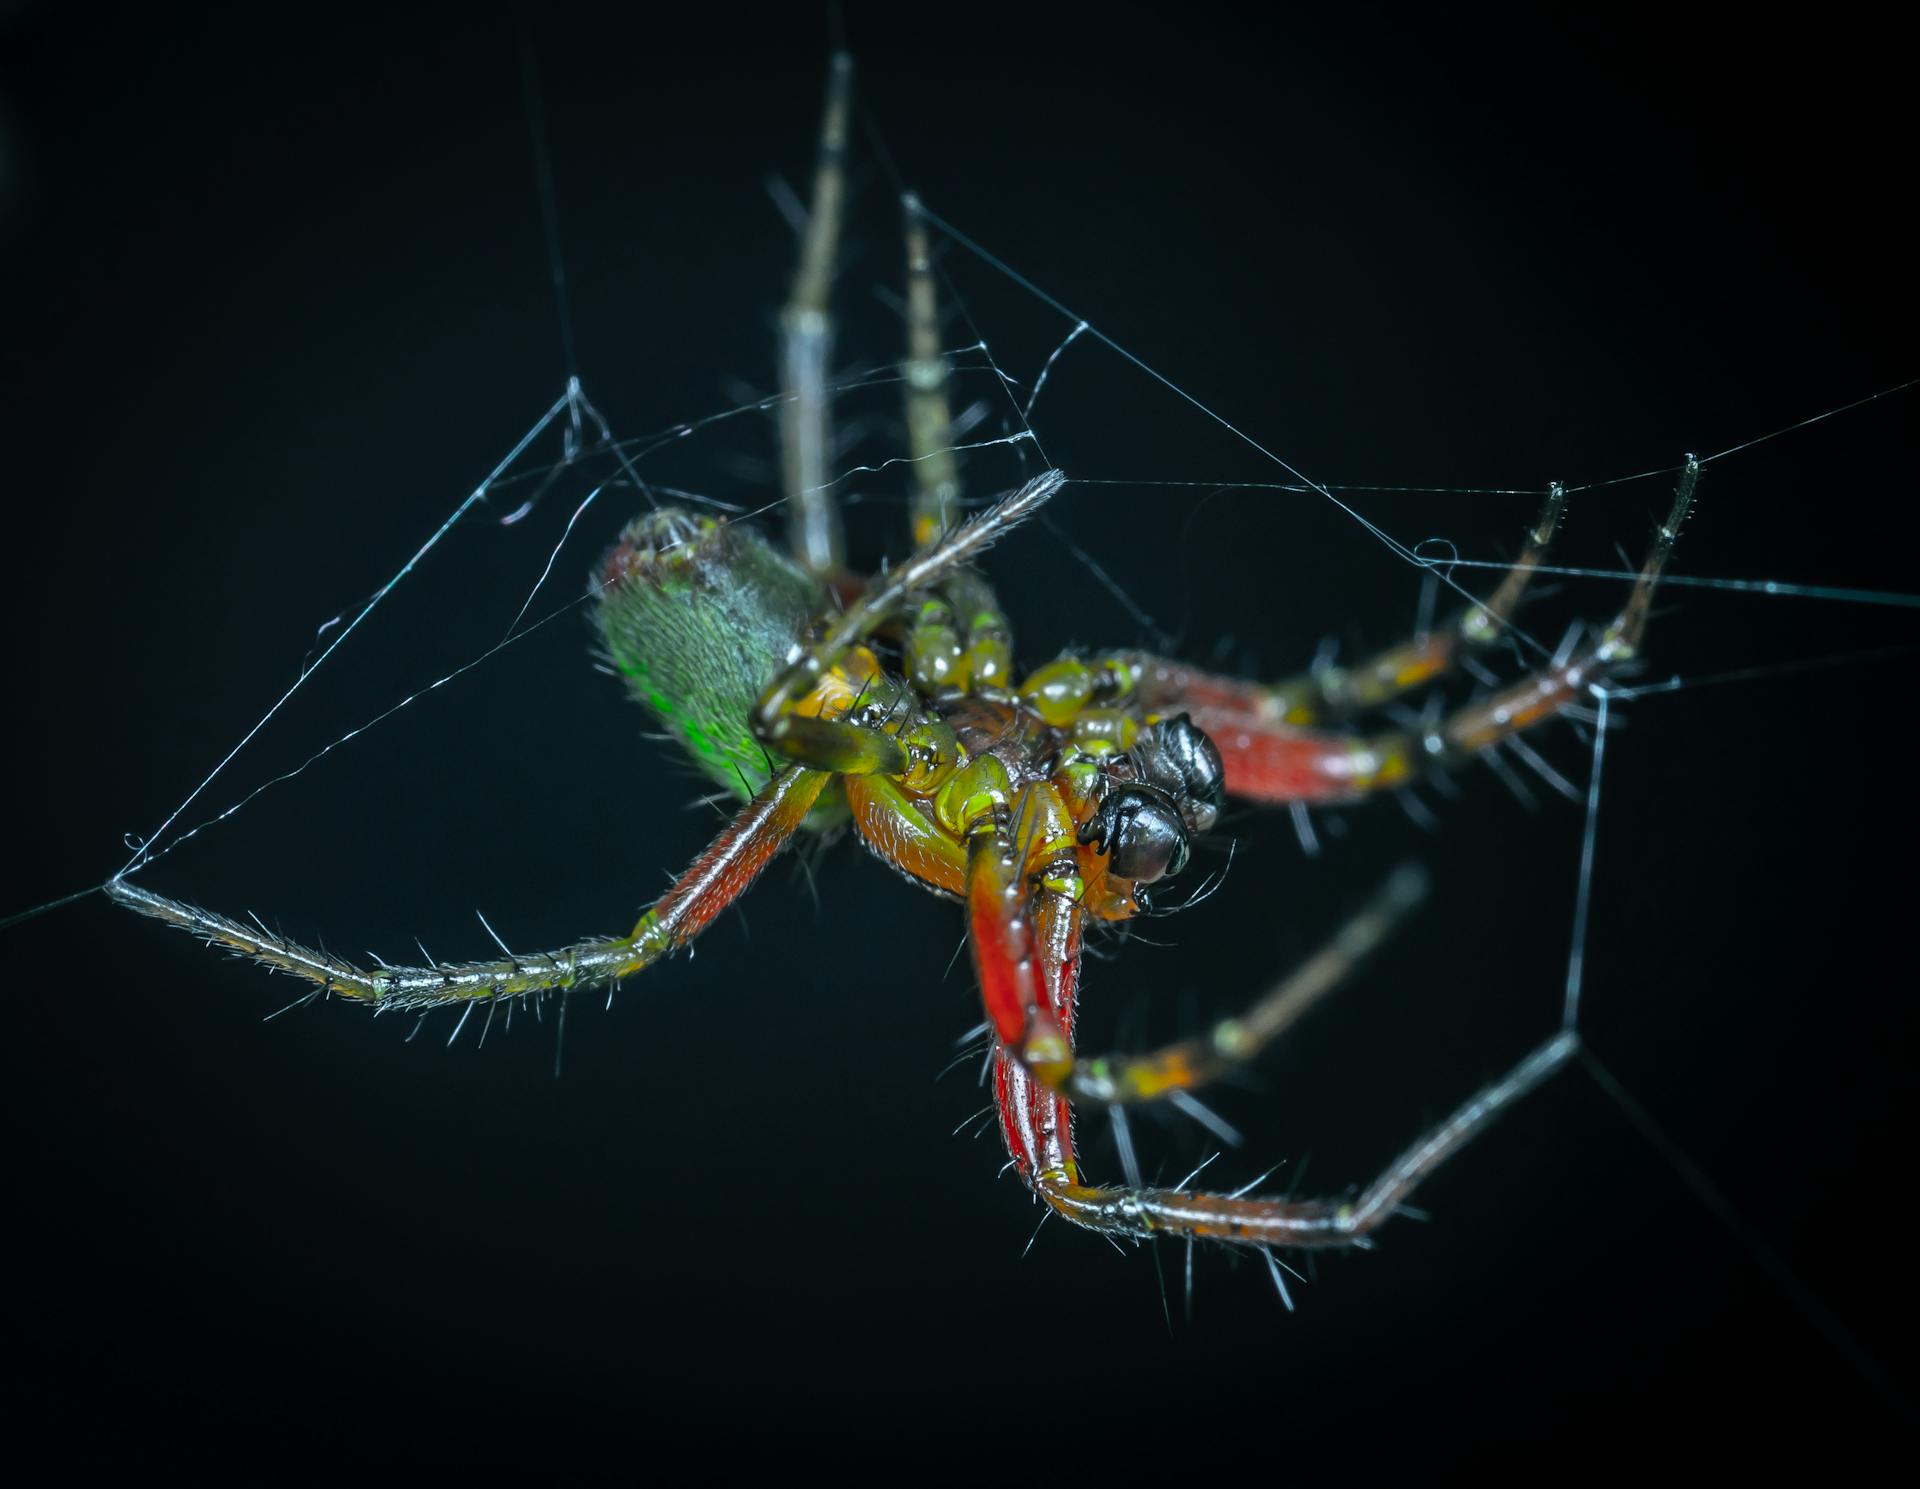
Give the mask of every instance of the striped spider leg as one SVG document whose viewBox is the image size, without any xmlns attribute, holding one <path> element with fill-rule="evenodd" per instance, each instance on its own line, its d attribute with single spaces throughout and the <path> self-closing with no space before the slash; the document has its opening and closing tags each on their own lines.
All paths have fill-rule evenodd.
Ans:
<svg viewBox="0 0 1920 1489">
<path fill-rule="evenodd" d="M 1150 709 L 1186 710 L 1222 752 L 1229 794 L 1260 803 L 1313 805 L 1347 801 L 1409 784 L 1426 772 L 1471 762 L 1543 722 L 1583 708 L 1593 691 L 1637 662 L 1654 592 L 1693 500 L 1700 465 L 1689 456 L 1678 481 L 1669 514 L 1659 528 L 1622 610 L 1605 628 L 1582 642 L 1572 638 L 1545 666 L 1426 727 L 1362 734 L 1326 727 L 1438 677 L 1506 630 L 1511 611 L 1558 522 L 1563 496 L 1555 487 L 1523 553 L 1494 597 L 1433 636 L 1387 652 L 1349 674 L 1312 674 L 1288 683 L 1265 685 L 1211 674 L 1145 654 L 1123 654 Z"/>
</svg>

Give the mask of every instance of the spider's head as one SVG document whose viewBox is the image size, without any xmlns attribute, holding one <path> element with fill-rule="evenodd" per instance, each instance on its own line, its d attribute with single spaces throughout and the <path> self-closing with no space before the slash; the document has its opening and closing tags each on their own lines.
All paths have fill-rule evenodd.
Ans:
<svg viewBox="0 0 1920 1489">
<path fill-rule="evenodd" d="M 1113 758 L 1106 771 L 1098 810 L 1080 827 L 1079 840 L 1106 854 L 1109 873 L 1135 883 L 1135 898 L 1143 910 L 1148 907 L 1144 886 L 1179 873 L 1188 862 L 1190 835 L 1208 831 L 1217 820 L 1224 798 L 1224 767 L 1214 743 L 1183 713 L 1142 728 L 1131 749 Z"/>
</svg>

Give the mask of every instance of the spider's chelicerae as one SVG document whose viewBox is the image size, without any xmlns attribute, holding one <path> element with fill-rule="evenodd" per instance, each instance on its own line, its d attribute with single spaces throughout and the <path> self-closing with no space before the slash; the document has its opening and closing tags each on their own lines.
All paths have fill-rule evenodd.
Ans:
<svg viewBox="0 0 1920 1489">
<path fill-rule="evenodd" d="M 1530 675 L 1429 724 L 1369 724 L 1370 716 L 1500 639 L 1560 521 L 1562 496 L 1551 493 L 1516 563 L 1488 597 L 1423 636 L 1348 669 L 1321 668 L 1277 684 L 1242 681 L 1132 650 L 1068 656 L 1017 671 L 1010 624 L 975 561 L 1067 484 L 1061 471 L 1045 471 L 964 521 L 925 220 L 906 202 L 909 355 L 904 366 L 913 491 L 911 556 L 876 577 L 848 572 L 828 469 L 830 286 L 839 229 L 851 72 L 843 58 L 832 70 L 810 217 L 781 335 L 783 481 L 790 555 L 745 526 L 663 507 L 634 521 L 591 579 L 604 648 L 630 688 L 710 777 L 745 801 L 737 816 L 624 937 L 471 963 L 365 968 L 116 877 L 112 897 L 341 997 L 387 1010 L 478 1004 L 621 982 L 687 946 L 798 833 L 848 823 L 870 851 L 914 882 L 965 904 L 972 956 L 990 1032 L 999 1123 L 1015 1168 L 1050 1209 L 1079 1225 L 1120 1237 L 1176 1236 L 1255 1247 L 1361 1245 L 1433 1170 L 1575 1054 L 1578 1035 L 1565 1028 L 1423 1135 L 1356 1196 L 1327 1200 L 1085 1182 L 1074 1152 L 1072 1103 L 1112 1109 L 1163 1100 L 1205 1117 L 1194 1092 L 1260 1052 L 1375 948 L 1424 891 L 1420 874 L 1402 870 L 1316 955 L 1245 1012 L 1196 1037 L 1143 1054 L 1081 1055 L 1073 1040 L 1083 937 L 1090 923 L 1142 915 L 1231 798 L 1269 805 L 1316 805 L 1388 794 L 1568 712 L 1636 658 L 1656 585 L 1693 496 L 1692 462 L 1619 615 Z"/>
</svg>

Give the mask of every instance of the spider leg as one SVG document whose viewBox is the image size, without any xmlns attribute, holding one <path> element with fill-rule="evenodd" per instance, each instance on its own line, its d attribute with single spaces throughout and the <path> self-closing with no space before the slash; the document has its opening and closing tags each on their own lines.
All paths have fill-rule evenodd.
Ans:
<svg viewBox="0 0 1920 1489">
<path fill-rule="evenodd" d="M 1041 1085 L 1002 1043 L 996 1045 L 994 1061 L 995 1096 L 1004 1143 L 1022 1179 L 1042 1194 L 1045 1187 L 1078 1186 L 1079 1176 L 1072 1135 L 1072 1110 L 1067 1098 Z M 1064 898 L 1041 895 L 1034 905 L 1034 945 L 1039 957 L 1047 1008 L 1070 1043 L 1076 1009 L 1084 915 Z"/>
<path fill-rule="evenodd" d="M 786 742 L 796 734 L 796 707 L 860 643 L 899 612 L 912 595 L 932 589 L 1034 514 L 1066 484 L 1066 477 L 1056 469 L 1042 472 L 945 535 L 936 544 L 877 578 L 860 598 L 828 623 L 819 639 L 802 647 L 760 697 L 750 716 L 750 726 L 763 744 L 808 764 L 817 763 Z"/>
<path fill-rule="evenodd" d="M 903 662 L 909 679 L 923 696 L 936 696 L 956 691 L 963 685 L 967 674 L 963 664 L 965 654 L 952 605 L 947 597 L 936 593 L 923 595 L 914 603 L 903 647 Z"/>
<path fill-rule="evenodd" d="M 782 398 L 779 421 L 784 496 L 787 500 L 789 541 L 796 558 L 807 570 L 830 581 L 844 569 L 844 549 L 840 517 L 829 486 L 828 460 L 831 443 L 831 395 L 829 386 L 833 325 L 829 302 L 846 192 L 845 158 L 848 139 L 852 74 L 851 55 L 837 52 L 831 63 L 811 201 L 792 289 L 780 319 L 780 373 Z"/>
<path fill-rule="evenodd" d="M 1082 1181 L 1073 1140 L 1071 1108 L 1065 1096 L 1048 1087 L 1005 1039 L 995 1051 L 995 1097 L 1003 1138 L 1017 1171 L 1044 1203 L 1071 1223 L 1109 1235 L 1148 1239 L 1164 1236 L 1251 1246 L 1337 1247 L 1363 1244 L 1370 1233 L 1400 1210 L 1427 1177 L 1578 1053 L 1578 1035 L 1566 1030 L 1543 1043 L 1409 1146 L 1354 1198 L 1301 1200 L 1193 1190 L 1089 1185 Z M 1042 892 L 1033 899 L 1028 930 L 1005 948 L 1032 958 L 1031 966 L 1006 969 L 1009 980 L 1033 976 L 1052 1027 L 1070 1044 L 1077 998 L 1083 909 L 1063 895 Z M 1317 997 L 1296 974 L 1291 1008 L 1263 999 L 1276 1034 Z"/>
<path fill-rule="evenodd" d="M 960 521 L 961 488 L 954 448 L 948 387 L 949 369 L 941 348 L 940 322 L 926 226 L 918 198 L 909 194 L 904 200 L 907 283 L 908 357 L 904 368 L 906 417 L 915 482 L 910 515 L 915 549 L 930 548 Z"/>
<path fill-rule="evenodd" d="M 1049 982 L 1044 936 L 1069 934 L 1057 926 L 1069 906 L 1077 945 L 1078 921 L 1090 911 L 1070 809 L 1052 785 L 1041 783 L 1022 791 L 1011 812 L 990 788 L 977 791 L 967 807 L 965 882 L 970 943 L 985 1013 L 1003 1052 L 1043 1087 L 1070 1099 L 1109 1107 L 1178 1097 L 1253 1059 L 1376 951 L 1426 893 L 1426 875 L 1415 867 L 1404 868 L 1316 954 L 1243 1012 L 1220 1022 L 1202 1036 L 1171 1043 L 1144 1054 L 1076 1055 L 1071 1041 L 1070 1015 L 1062 1021 L 1060 990 Z M 895 864 L 918 877 L 931 877 L 903 862 L 895 846 Z M 958 782 L 964 791 L 966 774 L 992 774 L 976 763 Z M 861 832 L 873 840 L 867 822 L 861 819 Z"/>
<path fill-rule="evenodd" d="M 981 786 L 967 803 L 963 825 L 967 849 L 966 891 L 969 943 L 986 1015 L 1000 1046 L 1043 1086 L 1062 1092 L 1075 1064 L 1068 1033 L 1055 1013 L 1036 936 L 1035 899 L 1058 897 L 1076 905 L 1083 891 L 1077 870 L 1073 823 L 1058 795 L 1047 785 L 1031 787 L 1021 794 L 1019 818 L 1026 831 L 1016 834 L 1005 785 L 1005 772 L 993 756 L 982 756 L 967 770 L 980 774 Z"/>
<path fill-rule="evenodd" d="M 1568 1030 L 1552 1037 L 1426 1132 L 1351 1199 L 1285 1199 L 1180 1189 L 1091 1186 L 1074 1180 L 1070 1147 L 1064 1168 L 1057 1172 L 1038 1167 L 1029 1182 L 1051 1208 L 1073 1223 L 1105 1234 L 1145 1239 L 1167 1236 L 1251 1246 L 1336 1247 L 1363 1244 L 1371 1232 L 1400 1210 L 1427 1177 L 1486 1129 L 1497 1117 L 1544 1082 L 1578 1052 L 1578 1036 Z M 1026 1074 L 1010 1062 L 1003 1067 L 1016 1089 Z"/>
<path fill-rule="evenodd" d="M 935 695 L 967 692 L 992 696 L 1006 694 L 1012 677 L 1012 633 L 993 589 L 976 569 L 954 571 L 937 590 L 914 598 L 903 650 L 908 676 L 923 694 Z"/>
<path fill-rule="evenodd" d="M 1620 613 L 1604 630 L 1518 681 L 1421 729 L 1398 729 L 1372 735 L 1301 728 L 1276 715 L 1270 691 L 1257 684 L 1206 674 L 1154 658 L 1130 657 L 1145 706 L 1162 713 L 1185 709 L 1221 752 L 1229 794 L 1266 803 L 1343 801 L 1412 783 L 1425 771 L 1467 762 L 1504 741 L 1575 708 L 1638 655 L 1654 592 L 1692 501 L 1699 465 L 1690 458 L 1676 489 L 1674 501 Z"/>
<path fill-rule="evenodd" d="M 965 649 L 960 665 L 965 688 L 971 693 L 991 695 L 1012 686 L 1012 637 L 1010 625 L 991 586 L 977 570 L 967 569 L 954 572 L 943 585 L 944 592 L 965 625 Z"/>
<path fill-rule="evenodd" d="M 1410 866 L 1399 870 L 1361 911 L 1351 917 L 1333 938 L 1242 1013 L 1217 1023 L 1203 1036 L 1178 1041 L 1141 1055 L 1074 1056 L 1072 1068 L 1059 1087 L 1072 1099 L 1112 1105 L 1156 1100 L 1200 1088 L 1235 1067 L 1248 1063 L 1342 982 L 1389 937 L 1402 919 L 1426 896 L 1425 872 Z"/>
<path fill-rule="evenodd" d="M 119 877 L 107 883 L 106 893 L 126 906 L 175 925 L 269 967 L 313 982 L 323 991 L 385 1011 L 500 999 L 616 982 L 637 973 L 693 940 L 720 912 L 744 894 L 767 863 L 785 845 L 818 798 L 828 776 L 815 770 L 791 769 L 773 778 L 622 938 L 581 942 L 558 950 L 489 961 L 416 967 L 388 966 L 367 969 L 208 910 L 163 897 Z"/>
<path fill-rule="evenodd" d="M 908 358 L 905 364 L 906 410 L 914 485 L 911 514 L 915 550 L 933 550 L 961 521 L 961 487 L 955 450 L 949 393 L 950 369 L 941 349 L 939 312 L 925 220 L 918 198 L 910 194 L 904 200 L 908 270 Z M 919 596 L 908 630 L 905 649 L 908 674 L 922 692 L 992 692 L 1009 687 L 1012 669 L 1012 631 L 990 585 L 977 570 L 955 565 L 937 590 Z"/>
<path fill-rule="evenodd" d="M 908 358 L 904 366 L 906 415 L 914 483 L 910 513 L 915 551 L 932 550 L 961 523 L 961 489 L 949 396 L 950 368 L 941 348 L 939 311 L 924 213 L 917 197 L 909 193 L 903 200 L 908 268 L 907 289 Z M 938 588 L 913 597 L 904 649 L 906 669 L 916 688 L 926 695 L 1004 689 L 1011 679 L 1011 630 L 990 586 L 977 570 L 956 566 Z"/>
<path fill-rule="evenodd" d="M 1565 504 L 1565 490 L 1554 482 L 1522 552 L 1489 598 L 1464 610 L 1451 620 L 1347 668 L 1325 665 L 1274 684 L 1255 684 L 1236 679 L 1218 678 L 1155 658 L 1136 656 L 1129 658 L 1138 668 L 1143 702 L 1154 708 L 1181 698 L 1179 706 L 1206 707 L 1247 716 L 1249 723 L 1303 727 L 1330 724 L 1385 703 L 1436 680 L 1503 636 L 1560 524 Z"/>
</svg>

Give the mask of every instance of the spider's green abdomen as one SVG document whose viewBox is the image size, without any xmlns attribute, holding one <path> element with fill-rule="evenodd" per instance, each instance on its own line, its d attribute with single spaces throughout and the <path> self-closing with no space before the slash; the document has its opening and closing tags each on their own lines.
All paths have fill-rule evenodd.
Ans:
<svg viewBox="0 0 1920 1489">
<path fill-rule="evenodd" d="M 608 555 L 597 577 L 598 621 L 609 655 L 633 694 L 679 740 L 702 771 L 743 798 L 757 792 L 769 779 L 768 757 L 747 724 L 748 714 L 793 644 L 828 604 L 825 589 L 752 529 L 675 509 L 663 509 L 634 520 Z"/>
</svg>

